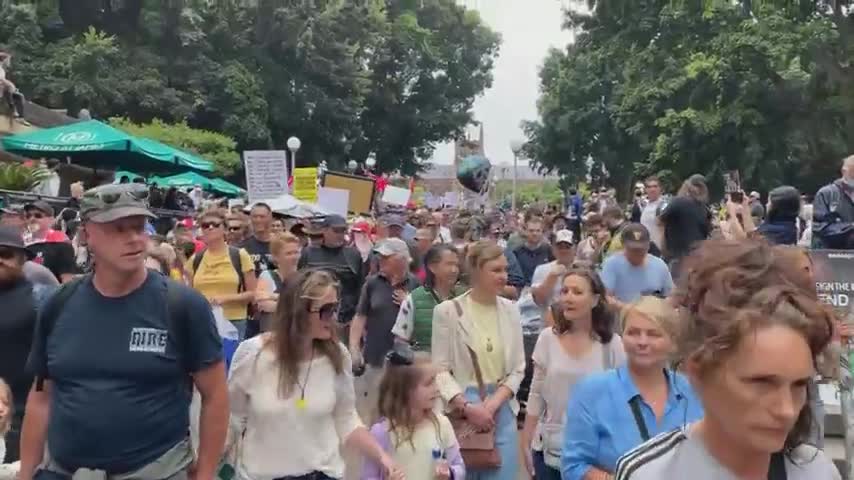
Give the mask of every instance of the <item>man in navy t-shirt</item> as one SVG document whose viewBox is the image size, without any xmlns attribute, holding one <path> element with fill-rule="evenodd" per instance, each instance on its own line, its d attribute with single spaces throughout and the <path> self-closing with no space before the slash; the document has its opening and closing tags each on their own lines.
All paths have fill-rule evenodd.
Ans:
<svg viewBox="0 0 854 480">
<path fill-rule="evenodd" d="M 86 192 L 80 205 L 89 247 L 98 267 L 93 274 L 69 284 L 47 301 L 40 312 L 28 366 L 37 379 L 28 397 L 22 436 L 20 480 L 68 477 L 83 468 L 148 480 L 176 478 L 191 470 L 198 479 L 213 479 L 224 446 L 228 420 L 228 401 L 220 339 L 208 303 L 200 294 L 144 267 L 147 238 L 144 224 L 151 215 L 142 200 L 144 193 L 137 185 L 107 185 Z M 200 444 L 195 463 L 189 440 L 190 379 L 201 395 Z M 60 309 L 53 304 L 62 301 Z"/>
</svg>

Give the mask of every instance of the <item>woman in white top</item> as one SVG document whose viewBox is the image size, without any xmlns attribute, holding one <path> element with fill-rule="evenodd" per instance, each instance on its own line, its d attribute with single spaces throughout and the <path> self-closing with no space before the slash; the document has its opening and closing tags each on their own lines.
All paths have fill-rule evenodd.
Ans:
<svg viewBox="0 0 854 480">
<path fill-rule="evenodd" d="M 544 329 L 539 336 L 532 356 L 534 371 L 522 439 L 527 471 L 539 480 L 561 480 L 560 461 L 563 432 L 566 421 L 566 408 L 571 391 L 577 382 L 590 373 L 596 373 L 620 366 L 626 361 L 622 342 L 619 336 L 614 334 L 614 316 L 606 301 L 606 290 L 599 277 L 594 271 L 587 269 L 573 269 L 568 272 L 564 278 L 560 297 L 547 314 L 553 327 Z"/>
<path fill-rule="evenodd" d="M 815 373 L 816 358 L 832 340 L 833 318 L 828 307 L 819 302 L 816 296 L 793 283 L 798 274 L 784 256 L 765 242 L 713 240 L 705 242 L 686 261 L 687 276 L 681 300 L 682 332 L 677 345 L 684 369 L 705 409 L 705 417 L 691 426 L 655 437 L 625 455 L 618 461 L 614 477 L 618 480 L 657 480 L 665 478 L 700 480 L 742 480 L 746 479 L 829 480 L 841 478 L 830 458 L 806 442 L 812 421 L 808 386 Z"/>
<path fill-rule="evenodd" d="M 235 438 L 242 438 L 237 447 L 235 466 L 238 478 L 249 480 L 269 480 L 283 478 L 341 479 L 344 475 L 344 463 L 340 451 L 342 445 L 354 448 L 383 467 L 387 478 L 400 478 L 400 473 L 390 458 L 376 442 L 361 422 L 356 412 L 351 362 L 347 349 L 337 341 L 336 326 L 339 305 L 338 284 L 328 272 L 316 270 L 307 270 L 299 274 L 282 292 L 272 331 L 243 342 L 235 353 L 229 383 L 232 429 Z"/>
<path fill-rule="evenodd" d="M 484 430 L 494 429 L 495 445 L 501 457 L 501 467 L 487 468 L 466 463 L 466 480 L 516 480 L 519 472 L 519 454 L 516 416 L 519 410 L 516 394 L 524 376 L 525 362 L 521 324 L 518 309 L 513 302 L 501 297 L 507 281 L 507 261 L 502 249 L 492 241 L 484 240 L 470 245 L 467 250 L 466 267 L 470 277 L 471 290 L 462 296 L 441 303 L 434 310 L 434 324 L 432 332 L 432 361 L 439 371 L 437 379 L 441 396 L 455 414 L 463 416 L 473 427 Z M 485 399 L 481 399 L 475 366 L 471 352 L 476 356 L 485 389 Z M 460 439 L 461 447 L 465 449 L 464 439 Z"/>
</svg>

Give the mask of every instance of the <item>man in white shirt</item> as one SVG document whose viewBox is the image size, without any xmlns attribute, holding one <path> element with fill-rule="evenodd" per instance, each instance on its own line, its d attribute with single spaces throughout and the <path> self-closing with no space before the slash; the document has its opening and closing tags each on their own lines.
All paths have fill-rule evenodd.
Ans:
<svg viewBox="0 0 854 480">
<path fill-rule="evenodd" d="M 645 190 L 647 197 L 647 202 L 642 212 L 640 222 L 649 232 L 651 240 L 660 251 L 663 247 L 663 242 L 664 234 L 662 226 L 658 223 L 658 211 L 664 200 L 662 196 L 660 181 L 656 176 L 650 176 L 645 181 Z"/>
</svg>

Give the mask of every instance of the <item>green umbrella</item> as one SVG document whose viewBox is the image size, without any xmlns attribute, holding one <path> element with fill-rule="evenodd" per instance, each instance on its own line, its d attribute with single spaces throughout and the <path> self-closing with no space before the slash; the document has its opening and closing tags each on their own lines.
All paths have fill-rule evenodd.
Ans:
<svg viewBox="0 0 854 480">
<path fill-rule="evenodd" d="M 133 136 L 96 120 L 90 120 L 47 129 L 39 130 L 2 138 L 3 149 L 25 156 L 34 157 L 71 157 L 76 164 L 92 166 L 110 166 L 145 172 L 171 172 L 192 170 L 212 172 L 214 168 L 213 164 L 196 156 L 153 140 Z"/>
<path fill-rule="evenodd" d="M 155 177 L 151 179 L 151 182 L 163 187 L 189 187 L 197 185 L 201 186 L 203 189 L 215 191 L 228 196 L 238 196 L 245 192 L 239 187 L 224 180 L 218 178 L 210 179 L 198 174 L 194 172 L 186 172 L 184 173 L 166 177 Z"/>
<path fill-rule="evenodd" d="M 114 173 L 114 177 L 116 182 L 123 177 L 127 177 L 131 182 L 137 178 L 143 178 L 145 177 L 136 173 L 124 170 L 119 170 Z"/>
</svg>

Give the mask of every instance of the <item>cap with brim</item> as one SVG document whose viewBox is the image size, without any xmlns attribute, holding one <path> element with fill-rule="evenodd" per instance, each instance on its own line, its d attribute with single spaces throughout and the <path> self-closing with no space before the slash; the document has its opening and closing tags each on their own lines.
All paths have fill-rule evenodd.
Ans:
<svg viewBox="0 0 854 480">
<path fill-rule="evenodd" d="M 50 216 L 54 216 L 54 210 L 47 201 L 39 200 L 31 202 L 24 204 L 24 210 L 37 210 Z"/>
<path fill-rule="evenodd" d="M 345 218 L 339 215 L 332 214 L 325 217 L 322 222 L 322 228 L 331 228 L 346 227 L 348 226 L 347 221 Z"/>
<path fill-rule="evenodd" d="M 374 250 L 377 253 L 383 256 L 400 255 L 410 260 L 410 254 L 408 246 L 403 240 L 395 238 L 389 238 L 378 243 Z"/>
<path fill-rule="evenodd" d="M 85 192 L 81 200 L 81 216 L 84 221 L 96 223 L 110 223 L 125 218 L 142 216 L 148 218 L 157 218 L 148 208 L 141 193 L 147 193 L 144 189 L 140 191 L 140 186 L 135 184 L 128 184 L 125 186 L 107 185 L 95 188 Z"/>
<path fill-rule="evenodd" d="M 108 223 L 125 218 L 141 216 L 149 218 L 155 218 L 157 217 L 146 208 L 142 207 L 120 207 L 93 214 L 87 214 L 84 218 L 88 221 L 94 223 Z"/>
<path fill-rule="evenodd" d="M 624 228 L 621 234 L 622 243 L 624 248 L 637 249 L 649 248 L 650 242 L 650 238 L 649 231 L 643 225 L 636 223 L 632 223 Z"/>
<path fill-rule="evenodd" d="M 564 243 L 573 244 L 573 232 L 569 230 L 564 229 L 556 232 L 555 237 L 554 243 L 557 244 Z"/>
<path fill-rule="evenodd" d="M 383 223 L 387 226 L 391 226 L 404 227 L 406 223 L 402 216 L 398 215 L 388 215 L 382 218 Z"/>
<path fill-rule="evenodd" d="M 29 261 L 35 257 L 34 253 L 25 247 L 22 236 L 18 230 L 8 226 L 0 226 L 0 247 L 10 248 L 23 252 Z"/>
</svg>

